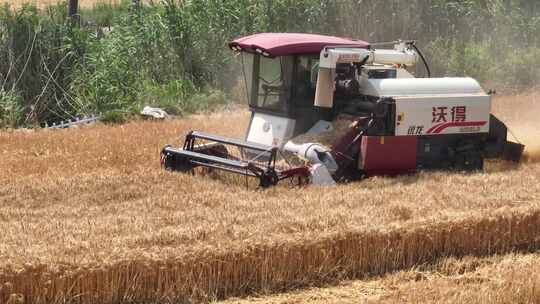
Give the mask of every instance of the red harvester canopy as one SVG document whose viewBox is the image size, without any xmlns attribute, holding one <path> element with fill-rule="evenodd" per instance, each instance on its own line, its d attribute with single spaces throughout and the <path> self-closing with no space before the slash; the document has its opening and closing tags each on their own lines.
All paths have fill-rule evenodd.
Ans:
<svg viewBox="0 0 540 304">
<path fill-rule="evenodd" d="M 250 52 L 260 52 L 266 56 L 273 57 L 300 54 L 315 54 L 320 53 L 325 46 L 330 46 L 345 45 L 360 48 L 367 48 L 369 43 L 359 40 L 354 40 L 332 36 L 312 34 L 290 33 L 261 33 L 239 38 L 229 43 L 229 48 Z"/>
</svg>

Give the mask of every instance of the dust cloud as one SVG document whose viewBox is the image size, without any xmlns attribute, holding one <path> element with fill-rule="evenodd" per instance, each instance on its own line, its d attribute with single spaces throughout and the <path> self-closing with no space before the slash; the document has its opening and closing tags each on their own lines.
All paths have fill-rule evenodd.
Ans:
<svg viewBox="0 0 540 304">
<path fill-rule="evenodd" d="M 493 100 L 493 113 L 503 121 L 507 126 L 509 130 L 508 139 L 514 141 L 519 142 L 525 145 L 524 162 L 540 162 L 540 91 L 534 91 L 513 96 L 496 96 Z"/>
</svg>

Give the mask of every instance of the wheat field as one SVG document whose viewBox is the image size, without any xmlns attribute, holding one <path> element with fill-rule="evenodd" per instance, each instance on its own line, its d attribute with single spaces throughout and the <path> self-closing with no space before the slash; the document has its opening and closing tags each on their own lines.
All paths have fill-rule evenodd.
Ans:
<svg viewBox="0 0 540 304">
<path fill-rule="evenodd" d="M 508 123 L 513 133 L 527 145 L 527 161 L 521 165 L 491 162 L 485 172 L 471 174 L 432 172 L 394 178 L 374 178 L 330 188 L 311 187 L 301 188 L 278 187 L 263 191 L 247 189 L 242 185 L 205 177 L 164 172 L 159 165 L 159 152 L 164 143 L 181 143 L 183 133 L 193 129 L 241 138 L 249 119 L 248 111 L 231 108 L 218 113 L 162 122 L 136 121 L 119 126 L 99 125 L 68 130 L 12 131 L 0 132 L 0 303 L 65 303 L 172 302 L 207 301 L 337 282 L 346 279 L 367 279 L 390 272 L 431 263 L 442 257 L 481 256 L 520 250 L 531 251 L 540 247 L 540 154 L 539 95 L 532 93 L 520 96 L 495 98 L 494 112 Z"/>
<path fill-rule="evenodd" d="M 281 294 L 253 297 L 248 297 L 243 299 L 235 298 L 219 302 L 223 304 L 281 304 L 308 303 L 312 304 L 333 303 L 353 304 L 360 303 L 471 303 L 488 304 L 511 303 L 540 303 L 540 257 L 538 253 L 531 254 L 511 253 L 512 254 L 484 257 L 444 258 L 433 263 L 365 280 L 347 281 L 331 286 L 309 288 L 304 290 L 286 292 Z"/>
</svg>

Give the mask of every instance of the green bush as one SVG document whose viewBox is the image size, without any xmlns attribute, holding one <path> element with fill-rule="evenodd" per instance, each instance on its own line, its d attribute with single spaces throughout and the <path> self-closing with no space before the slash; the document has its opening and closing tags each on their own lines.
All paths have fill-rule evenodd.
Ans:
<svg viewBox="0 0 540 304">
<path fill-rule="evenodd" d="M 227 103 L 227 95 L 223 91 L 217 90 L 210 90 L 205 93 L 200 93 L 193 96 L 188 100 L 184 102 L 184 106 L 189 109 L 193 112 L 202 111 L 209 111 L 215 108 L 215 107 L 223 105 Z"/>
<path fill-rule="evenodd" d="M 82 105 L 81 112 L 88 113 L 104 112 L 123 109 L 130 109 L 136 100 L 139 78 L 136 68 L 138 55 L 137 42 L 124 27 L 117 27 L 112 33 L 102 39 L 94 39 L 89 42 L 81 63 L 76 66 L 76 72 L 70 85 L 70 91 L 73 92 L 78 104 Z"/>
<path fill-rule="evenodd" d="M 79 106 L 67 91 L 73 75 L 73 67 L 85 49 L 86 34 L 76 28 L 71 28 L 67 23 L 65 5 L 51 6 L 44 12 L 39 12 L 34 6 L 26 5 L 14 12 L 6 6 L 0 9 L 0 74 L 2 82 L 0 89 L 6 92 L 18 92 L 19 97 L 19 104 L 17 108 L 28 123 L 37 123 L 57 118 L 71 118 L 79 112 Z"/>
<path fill-rule="evenodd" d="M 187 99 L 195 94 L 199 91 L 190 81 L 184 80 L 173 80 L 162 85 L 151 82 L 144 83 L 144 88 L 139 99 L 139 109 L 147 105 L 161 108 L 171 115 L 182 115 L 189 111 L 189 109 L 184 108 L 182 101 Z"/>
<path fill-rule="evenodd" d="M 521 48 L 516 48 L 510 45 L 498 45 L 495 47 L 486 42 L 474 43 L 475 42 L 466 43 L 441 39 L 437 39 L 427 47 L 427 51 L 431 54 L 431 62 L 436 68 L 436 73 L 443 76 L 470 76 L 484 83 L 495 86 L 504 91 L 509 91 L 520 90 L 532 87 L 539 84 L 540 74 L 539 66 L 540 48 L 533 47 Z"/>
<path fill-rule="evenodd" d="M 83 8 L 80 10 L 81 20 L 83 24 L 89 24 L 94 25 L 98 27 L 109 27 L 114 26 L 115 19 L 126 13 L 127 9 L 126 1 L 123 2 L 125 3 L 121 5 L 114 3 L 98 3 L 94 4 L 91 8 Z"/>
<path fill-rule="evenodd" d="M 110 111 L 103 113 L 100 118 L 100 121 L 106 124 L 120 124 L 125 123 L 128 119 L 128 113 L 121 112 L 117 111 Z"/>
<path fill-rule="evenodd" d="M 2 89 L 0 92 L 0 127 L 15 127 L 19 125 L 23 122 L 23 113 L 21 105 L 22 103 L 20 95 L 12 91 L 6 91 Z"/>
</svg>

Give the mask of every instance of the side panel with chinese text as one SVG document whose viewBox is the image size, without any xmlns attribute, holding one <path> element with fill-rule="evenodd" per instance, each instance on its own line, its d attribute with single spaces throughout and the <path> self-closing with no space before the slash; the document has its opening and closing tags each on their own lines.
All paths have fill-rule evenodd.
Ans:
<svg viewBox="0 0 540 304">
<path fill-rule="evenodd" d="M 456 134 L 469 133 L 485 133 L 489 132 L 489 121 L 491 105 L 491 96 L 487 95 L 433 95 L 425 96 L 395 97 L 396 105 L 395 135 L 401 136 L 422 135 Z"/>
</svg>

